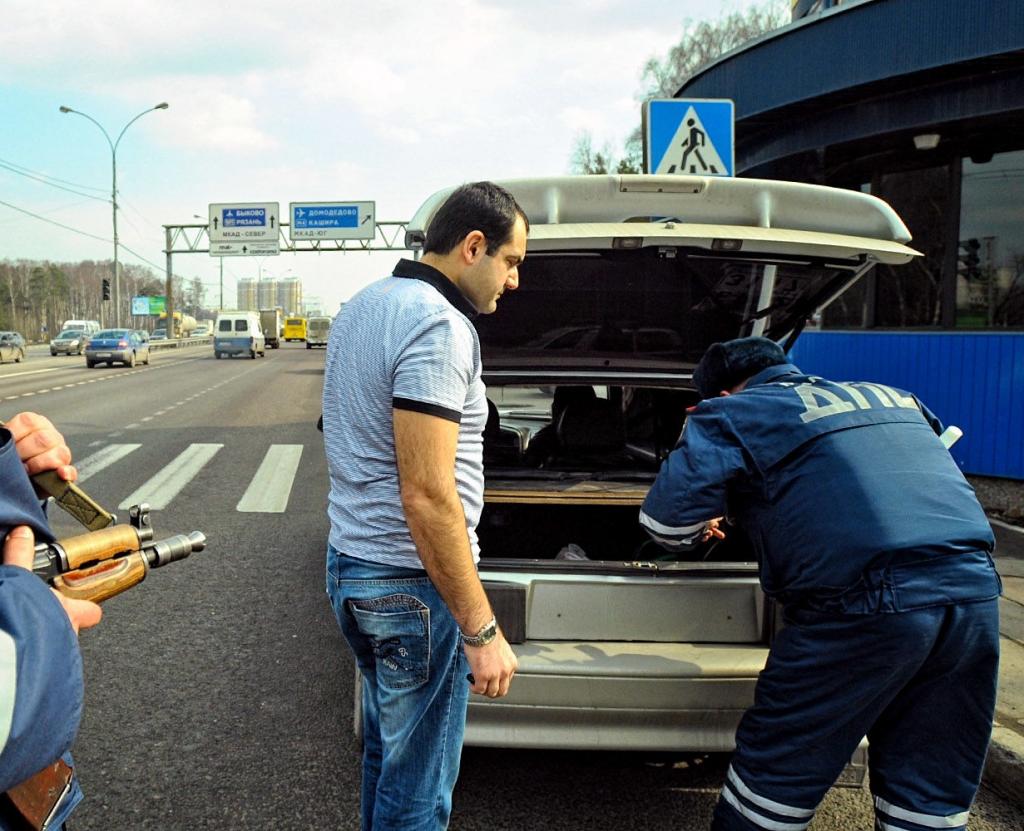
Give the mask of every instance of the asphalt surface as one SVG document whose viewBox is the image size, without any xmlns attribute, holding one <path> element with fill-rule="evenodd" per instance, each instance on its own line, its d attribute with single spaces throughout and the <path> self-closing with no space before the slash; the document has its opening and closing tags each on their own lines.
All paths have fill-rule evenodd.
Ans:
<svg viewBox="0 0 1024 831">
<path fill-rule="evenodd" d="M 0 367 L 0 418 L 31 408 L 58 422 L 79 461 L 114 442 L 140 445 L 125 458 L 89 478 L 84 487 L 101 503 L 113 507 L 194 443 L 223 444 L 211 461 L 152 519 L 157 536 L 201 529 L 209 538 L 208 550 L 151 574 L 143 584 L 106 603 L 103 624 L 81 636 L 87 684 L 85 713 L 74 753 L 86 799 L 69 824 L 71 831 L 358 828 L 360 763 L 351 728 L 353 670 L 324 593 L 326 470 L 317 420 L 324 354 L 287 343 L 261 360 L 216 360 L 204 349 L 154 354 L 151 367 L 86 370 L 82 359 L 33 354 L 22 365 Z M 533 752 L 466 749 L 450 827 L 454 829 L 683 829 L 707 827 L 728 757 L 662 756 L 607 753 Z M 284 513 L 242 513 L 235 509 L 268 449 L 273 444 L 302 445 L 299 473 Z M 873 825 L 867 790 L 835 790 L 827 798 L 810 829 L 869 829 Z M 974 831 L 1022 831 L 1020 811 L 998 795 L 983 788 L 969 826 Z M 74 522 L 58 513 L 54 518 L 60 534 L 77 533 Z"/>
</svg>

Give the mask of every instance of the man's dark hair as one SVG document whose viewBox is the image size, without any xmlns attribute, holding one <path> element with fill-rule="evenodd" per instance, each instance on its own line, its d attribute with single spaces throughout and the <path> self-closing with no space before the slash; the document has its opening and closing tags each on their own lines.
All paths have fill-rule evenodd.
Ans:
<svg viewBox="0 0 1024 831">
<path fill-rule="evenodd" d="M 516 219 L 521 216 L 528 232 L 529 222 L 524 211 L 508 191 L 492 182 L 482 181 L 462 185 L 453 192 L 436 212 L 427 229 L 423 252 L 443 255 L 448 254 L 470 233 L 475 230 L 482 232 L 486 240 L 486 254 L 492 256 L 511 238 Z"/>
<path fill-rule="evenodd" d="M 693 372 L 693 382 L 701 399 L 715 398 L 723 390 L 730 390 L 768 367 L 788 363 L 787 355 L 778 344 L 766 338 L 757 336 L 711 344 Z"/>
</svg>

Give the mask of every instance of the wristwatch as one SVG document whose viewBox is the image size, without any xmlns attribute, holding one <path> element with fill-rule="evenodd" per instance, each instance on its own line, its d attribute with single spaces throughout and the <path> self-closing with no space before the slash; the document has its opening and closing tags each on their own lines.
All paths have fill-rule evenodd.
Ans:
<svg viewBox="0 0 1024 831">
<path fill-rule="evenodd" d="M 461 636 L 464 643 L 472 647 L 479 647 L 486 646 L 494 640 L 497 634 L 498 630 L 496 619 L 493 616 L 490 621 L 479 630 L 476 635 L 471 636 L 461 633 Z"/>
</svg>

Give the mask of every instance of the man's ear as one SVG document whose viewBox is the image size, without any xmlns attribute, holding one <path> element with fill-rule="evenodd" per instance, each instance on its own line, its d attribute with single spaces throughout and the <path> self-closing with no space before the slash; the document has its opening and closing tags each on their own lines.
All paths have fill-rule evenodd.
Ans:
<svg viewBox="0 0 1024 831">
<path fill-rule="evenodd" d="M 476 262 L 480 259 L 481 255 L 486 253 L 486 237 L 481 231 L 475 230 L 469 233 L 463 240 L 461 247 L 463 257 L 467 264 L 471 264 Z"/>
</svg>

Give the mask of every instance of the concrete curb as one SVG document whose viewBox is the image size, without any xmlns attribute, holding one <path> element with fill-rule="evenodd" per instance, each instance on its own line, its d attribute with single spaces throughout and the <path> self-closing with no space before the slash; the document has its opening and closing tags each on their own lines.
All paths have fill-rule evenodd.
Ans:
<svg viewBox="0 0 1024 831">
<path fill-rule="evenodd" d="M 982 783 L 1017 805 L 1024 807 L 1024 737 L 1006 728 L 997 726 L 993 728 L 992 740 L 988 753 Z"/>
</svg>

